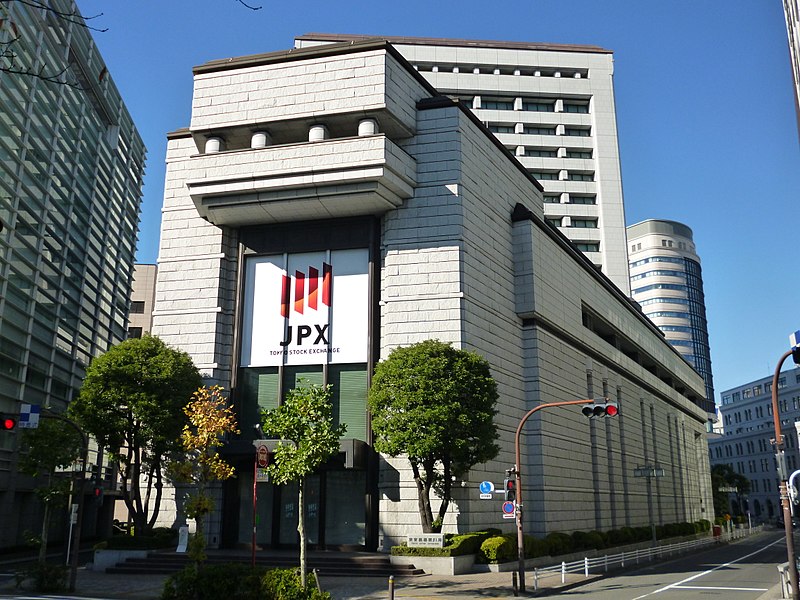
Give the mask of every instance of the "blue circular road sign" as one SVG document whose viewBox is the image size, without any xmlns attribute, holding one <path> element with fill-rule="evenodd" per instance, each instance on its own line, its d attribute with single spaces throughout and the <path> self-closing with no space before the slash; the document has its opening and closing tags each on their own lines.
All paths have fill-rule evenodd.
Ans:
<svg viewBox="0 0 800 600">
<path fill-rule="evenodd" d="M 494 490 L 494 484 L 489 481 L 484 481 L 480 483 L 479 489 L 482 494 L 491 494 Z"/>
<path fill-rule="evenodd" d="M 502 508 L 502 512 L 505 514 L 513 514 L 515 510 L 515 506 L 513 501 L 507 501 L 503 503 Z"/>
</svg>

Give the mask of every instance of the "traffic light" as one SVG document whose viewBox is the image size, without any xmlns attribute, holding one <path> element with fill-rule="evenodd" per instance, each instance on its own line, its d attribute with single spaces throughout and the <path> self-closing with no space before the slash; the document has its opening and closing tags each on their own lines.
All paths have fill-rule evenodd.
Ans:
<svg viewBox="0 0 800 600">
<path fill-rule="evenodd" d="M 17 420 L 13 417 L 6 415 L 0 415 L 0 430 L 9 431 L 15 429 L 17 424 Z"/>
<path fill-rule="evenodd" d="M 510 501 L 514 502 L 516 499 L 516 482 L 514 478 L 506 478 L 504 481 L 504 497 L 505 501 Z"/>
<path fill-rule="evenodd" d="M 95 481 L 93 485 L 92 492 L 92 497 L 94 501 L 98 504 L 102 504 L 103 500 L 104 490 L 100 482 Z"/>
<path fill-rule="evenodd" d="M 589 418 L 616 417 L 619 413 L 618 405 L 616 402 L 604 399 L 597 399 L 591 403 L 583 405 L 582 410 L 583 415 Z"/>
</svg>

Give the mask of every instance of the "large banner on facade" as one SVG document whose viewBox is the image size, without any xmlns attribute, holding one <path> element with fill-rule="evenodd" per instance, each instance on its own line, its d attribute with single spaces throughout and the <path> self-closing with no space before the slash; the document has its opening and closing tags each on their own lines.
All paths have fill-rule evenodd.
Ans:
<svg viewBox="0 0 800 600">
<path fill-rule="evenodd" d="M 367 249 L 358 249 L 250 257 L 246 259 L 245 290 L 242 336 L 241 366 L 248 367 L 334 363 L 361 363 L 367 361 L 369 296 L 368 253 Z"/>
</svg>

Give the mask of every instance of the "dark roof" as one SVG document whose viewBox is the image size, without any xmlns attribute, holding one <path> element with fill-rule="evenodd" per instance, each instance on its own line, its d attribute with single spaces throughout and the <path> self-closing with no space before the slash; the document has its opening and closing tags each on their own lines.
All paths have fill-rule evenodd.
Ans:
<svg viewBox="0 0 800 600">
<path fill-rule="evenodd" d="M 396 44 L 423 45 L 484 48 L 491 48 L 525 50 L 534 50 L 612 54 L 612 50 L 592 45 L 562 44 L 548 43 L 481 40 L 469 40 L 445 38 L 412 37 L 404 36 L 389 36 L 354 34 L 308 33 L 295 38 L 299 40 L 336 42 L 351 41 L 356 41 L 379 38 Z"/>
</svg>

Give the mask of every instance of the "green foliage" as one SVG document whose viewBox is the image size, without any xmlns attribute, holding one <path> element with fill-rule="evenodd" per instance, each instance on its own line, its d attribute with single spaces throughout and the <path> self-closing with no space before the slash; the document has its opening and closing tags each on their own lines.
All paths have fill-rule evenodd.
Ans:
<svg viewBox="0 0 800 600">
<path fill-rule="evenodd" d="M 452 534 L 445 536 L 445 546 L 441 548 L 419 547 L 409 547 L 405 545 L 393 546 L 390 551 L 391 555 L 400 556 L 445 557 L 459 556 L 477 553 L 485 540 L 499 533 L 499 530 L 492 529 L 487 531 L 464 533 L 466 534 Z"/>
<path fill-rule="evenodd" d="M 263 598 L 270 600 L 330 600 L 331 596 L 329 593 L 319 591 L 315 587 L 309 586 L 304 587 L 301 582 L 301 578 L 295 569 L 274 569 L 267 572 L 261 580 L 261 587 L 263 594 Z"/>
<path fill-rule="evenodd" d="M 16 585 L 19 589 L 26 581 L 30 581 L 30 586 L 33 591 L 44 593 L 57 593 L 66 591 L 67 585 L 68 568 L 66 566 L 43 563 L 36 563 L 26 569 L 16 573 Z"/>
<path fill-rule="evenodd" d="M 277 408 L 263 413 L 262 426 L 266 436 L 294 442 L 294 444 L 280 444 L 274 452 L 274 459 L 268 468 L 271 481 L 275 484 L 280 485 L 295 481 L 312 473 L 332 456 L 339 452 L 339 440 L 346 430 L 345 424 L 334 428 L 332 415 L 331 386 L 321 386 L 302 380 L 300 386 L 289 391 L 283 404 Z"/>
<path fill-rule="evenodd" d="M 34 477 L 47 476 L 53 473 L 56 469 L 69 467 L 80 457 L 83 444 L 83 439 L 76 429 L 67 423 L 58 419 L 42 417 L 37 428 L 22 429 L 22 451 L 19 463 L 20 471 Z"/>
<path fill-rule="evenodd" d="M 167 578 L 160 600 L 218 600 L 222 598 L 228 598 L 232 600 L 330 600 L 330 594 L 321 592 L 311 586 L 303 587 L 296 569 L 274 569 L 267 571 L 263 568 L 254 569 L 244 563 L 230 563 L 215 565 L 206 565 L 201 568 L 189 567 Z"/>
<path fill-rule="evenodd" d="M 607 546 L 606 540 L 601 532 L 595 531 L 586 532 L 580 531 L 576 531 L 571 534 L 572 542 L 572 550 L 575 551 L 591 549 L 601 549 Z"/>
<path fill-rule="evenodd" d="M 490 537 L 481 544 L 478 558 L 479 562 L 492 563 L 499 563 L 511 561 L 518 557 L 518 543 L 516 537 L 509 534 L 507 535 Z"/>
<path fill-rule="evenodd" d="M 734 502 L 731 508 L 730 496 L 729 492 L 718 491 L 724 487 L 734 487 L 738 489 L 738 494 L 743 495 L 749 493 L 750 489 L 750 482 L 748 478 L 743 475 L 736 472 L 730 464 L 718 464 L 711 467 L 712 491 L 715 515 L 722 516 L 736 510 L 739 506 Z"/>
<path fill-rule="evenodd" d="M 393 350 L 387 359 L 377 364 L 369 394 L 369 405 L 377 450 L 391 456 L 406 455 L 410 461 L 418 489 L 421 524 L 425 532 L 439 531 L 451 499 L 452 479 L 463 477 L 471 467 L 494 458 L 498 452 L 496 427 L 492 419 L 496 413 L 494 406 L 498 396 L 495 382 L 491 375 L 488 362 L 477 354 L 458 349 L 437 340 L 430 340 Z M 434 489 L 442 500 L 437 517 L 433 515 L 430 503 L 430 489 Z"/>
<path fill-rule="evenodd" d="M 545 537 L 545 542 L 548 546 L 548 555 L 555 556 L 572 552 L 573 548 L 573 541 L 571 536 L 560 532 L 552 532 Z"/>
<path fill-rule="evenodd" d="M 144 534 L 157 520 L 161 499 L 161 482 L 164 457 L 180 449 L 179 437 L 186 421 L 182 409 L 192 394 L 202 383 L 199 373 L 187 354 L 169 347 L 156 337 L 147 336 L 124 341 L 91 362 L 77 399 L 70 404 L 69 413 L 119 462 L 123 499 L 134 521 L 136 535 Z M 145 499 L 153 487 L 156 493 L 151 506 Z M 144 494 L 140 487 L 141 475 L 146 476 L 147 489 Z"/>
<path fill-rule="evenodd" d="M 195 391 L 191 401 L 182 409 L 190 422 L 183 427 L 181 435 L 181 444 L 184 452 L 182 459 L 171 462 L 168 470 L 176 481 L 194 484 L 194 491 L 190 493 L 184 504 L 185 514 L 196 521 L 196 533 L 189 543 L 189 554 L 192 559 L 199 562 L 206 559 L 204 529 L 203 525 L 205 516 L 213 510 L 213 500 L 207 492 L 208 485 L 216 481 L 223 481 L 235 475 L 235 469 L 222 459 L 218 451 L 226 435 L 239 433 L 234 412 L 222 395 L 223 388 L 219 386 L 206 387 L 202 386 Z"/>
</svg>

